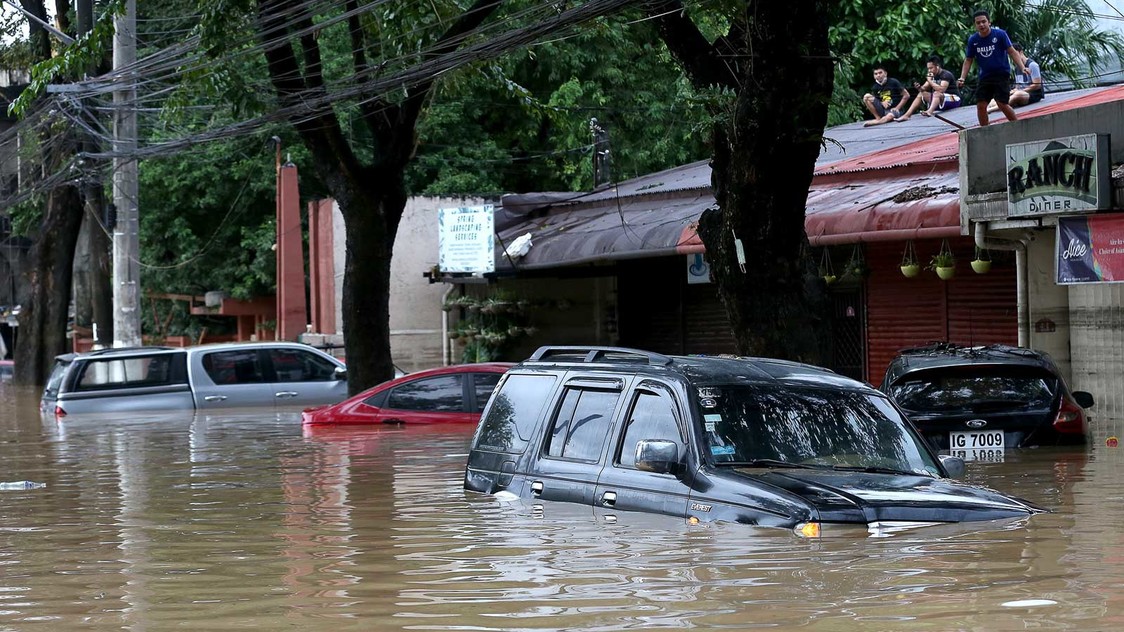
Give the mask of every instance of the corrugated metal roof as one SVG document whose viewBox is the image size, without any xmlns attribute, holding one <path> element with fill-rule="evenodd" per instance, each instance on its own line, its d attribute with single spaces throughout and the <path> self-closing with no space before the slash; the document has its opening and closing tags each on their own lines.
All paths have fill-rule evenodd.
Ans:
<svg viewBox="0 0 1124 632">
<path fill-rule="evenodd" d="M 827 130 L 825 135 L 839 142 L 843 149 L 830 143 L 822 155 L 808 196 L 805 225 L 810 240 L 817 245 L 891 239 L 927 238 L 959 235 L 958 134 L 949 131 L 949 124 L 930 118 L 918 117 L 906 122 L 866 128 L 856 123 Z M 503 247 L 524 233 L 531 233 L 533 246 L 514 268 L 536 269 L 600 261 L 703 251 L 694 227 L 701 213 L 716 204 L 710 190 L 711 170 L 707 161 L 700 161 L 638 178 L 590 193 L 539 193 L 505 197 L 513 214 L 527 218 L 502 229 L 497 240 L 497 269 L 514 269 L 503 255 Z M 1020 118 L 1030 118 L 1124 98 L 1124 86 L 1050 94 L 1045 101 L 1019 109 Z M 975 124 L 975 108 L 967 105 L 946 115 L 962 124 Z M 861 155 L 839 160 L 843 150 L 857 147 L 868 148 Z"/>
<path fill-rule="evenodd" d="M 533 218 L 499 233 L 497 241 L 497 269 L 536 269 L 608 260 L 658 256 L 702 251 L 694 227 L 700 214 L 715 203 L 713 196 L 706 192 L 690 198 L 633 201 L 600 205 L 595 207 L 567 207 Z M 505 246 L 527 232 L 531 235 L 532 245 L 528 253 L 513 264 L 503 254 Z"/>
</svg>

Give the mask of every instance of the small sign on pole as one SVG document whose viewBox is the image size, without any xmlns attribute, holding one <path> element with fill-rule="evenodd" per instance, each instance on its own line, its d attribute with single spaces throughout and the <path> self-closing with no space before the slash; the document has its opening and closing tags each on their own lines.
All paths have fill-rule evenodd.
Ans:
<svg viewBox="0 0 1124 632">
<path fill-rule="evenodd" d="M 439 255 L 438 266 L 442 273 L 489 273 L 495 271 L 494 238 L 494 205 L 438 209 L 438 241 Z"/>
</svg>

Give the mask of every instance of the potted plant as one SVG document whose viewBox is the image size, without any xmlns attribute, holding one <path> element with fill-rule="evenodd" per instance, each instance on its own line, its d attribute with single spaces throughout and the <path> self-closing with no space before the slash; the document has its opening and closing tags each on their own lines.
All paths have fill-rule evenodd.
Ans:
<svg viewBox="0 0 1124 632">
<path fill-rule="evenodd" d="M 826 285 L 832 285 L 838 278 L 834 271 L 828 248 L 825 247 L 823 251 L 819 268 L 819 274 L 824 280 Z"/>
<path fill-rule="evenodd" d="M 870 271 L 865 262 L 860 244 L 856 244 L 853 250 L 852 255 L 845 268 L 844 275 L 861 280 L 868 276 Z"/>
<path fill-rule="evenodd" d="M 944 240 L 939 252 L 933 256 L 928 267 L 936 272 L 939 278 L 943 280 L 949 280 L 955 275 L 955 261 L 950 248 L 946 240 Z"/>
<path fill-rule="evenodd" d="M 979 274 L 985 274 L 990 270 L 991 264 L 990 254 L 988 250 L 977 246 L 975 253 L 975 257 L 970 263 L 973 271 Z"/>
<path fill-rule="evenodd" d="M 917 258 L 914 246 L 913 240 L 908 240 L 900 266 L 901 273 L 908 278 L 914 278 L 920 273 L 921 267 Z"/>
</svg>

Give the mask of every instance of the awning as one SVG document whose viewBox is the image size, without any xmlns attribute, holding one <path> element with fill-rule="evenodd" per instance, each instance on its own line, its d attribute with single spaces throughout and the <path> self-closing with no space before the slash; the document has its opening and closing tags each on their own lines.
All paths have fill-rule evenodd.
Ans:
<svg viewBox="0 0 1124 632">
<path fill-rule="evenodd" d="M 642 258 L 702 252 L 702 246 L 695 231 L 695 224 L 703 211 L 714 205 L 715 201 L 708 191 L 697 190 L 689 197 L 668 198 L 664 196 L 603 201 L 595 204 L 546 209 L 498 233 L 496 243 L 496 271 L 526 270 L 635 258 Z M 517 238 L 527 233 L 531 235 L 532 245 L 526 255 L 512 262 L 504 254 L 505 248 Z"/>
</svg>

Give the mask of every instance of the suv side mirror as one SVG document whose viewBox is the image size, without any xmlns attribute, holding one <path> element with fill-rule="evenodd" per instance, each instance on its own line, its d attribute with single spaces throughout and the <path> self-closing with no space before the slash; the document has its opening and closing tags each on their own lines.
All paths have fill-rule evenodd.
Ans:
<svg viewBox="0 0 1124 632">
<path fill-rule="evenodd" d="M 677 468 L 679 463 L 678 446 L 675 442 L 663 440 L 643 440 L 638 442 L 636 449 L 636 458 L 635 465 L 638 470 L 660 474 L 673 473 Z"/>
<path fill-rule="evenodd" d="M 939 459 L 942 465 L 948 474 L 950 478 L 959 478 L 964 475 L 966 468 L 964 460 L 962 458 L 949 455 L 940 455 Z"/>
<path fill-rule="evenodd" d="M 336 380 L 347 380 L 347 369 L 344 367 L 336 367 L 334 371 L 334 376 Z"/>
<path fill-rule="evenodd" d="M 1075 402 L 1081 407 L 1086 409 L 1094 406 L 1095 402 L 1091 393 L 1083 391 L 1074 391 L 1072 394 Z"/>
</svg>

